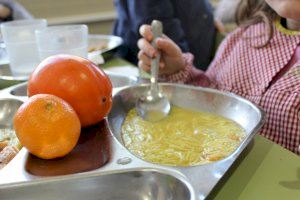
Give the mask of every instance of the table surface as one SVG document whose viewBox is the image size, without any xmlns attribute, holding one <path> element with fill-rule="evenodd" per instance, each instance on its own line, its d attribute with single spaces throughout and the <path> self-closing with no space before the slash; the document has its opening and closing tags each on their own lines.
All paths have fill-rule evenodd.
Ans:
<svg viewBox="0 0 300 200">
<path fill-rule="evenodd" d="M 259 135 L 257 135 L 249 146 L 245 150 L 218 184 L 208 198 L 209 199 L 232 200 L 238 199 L 245 200 L 266 200 L 270 199 L 275 200 L 280 199 L 289 200 L 300 199 L 300 156 L 298 156 Z M 131 66 L 133 65 L 119 58 L 115 58 L 108 61 L 102 66 L 105 69 L 114 66 Z"/>
</svg>

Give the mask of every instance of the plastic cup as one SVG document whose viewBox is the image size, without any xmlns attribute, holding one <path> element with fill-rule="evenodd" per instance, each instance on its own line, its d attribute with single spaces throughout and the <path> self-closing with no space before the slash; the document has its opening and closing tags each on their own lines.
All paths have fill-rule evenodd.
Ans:
<svg viewBox="0 0 300 200">
<path fill-rule="evenodd" d="M 60 54 L 67 54 L 79 56 L 87 59 L 88 51 L 88 27 L 85 25 L 63 25 L 61 26 L 56 26 L 48 27 L 44 29 L 36 31 L 36 36 L 39 55 L 42 60 L 50 56 Z"/>
<path fill-rule="evenodd" d="M 35 35 L 36 30 L 45 28 L 47 25 L 47 21 L 44 19 L 36 19 L 32 20 L 19 20 L 7 22 L 1 24 L 1 30 L 6 49 L 7 51 L 10 64 L 10 68 L 13 76 L 19 77 L 24 76 L 28 77 L 30 74 L 39 63 L 40 61 L 37 49 L 37 45 Z"/>
</svg>

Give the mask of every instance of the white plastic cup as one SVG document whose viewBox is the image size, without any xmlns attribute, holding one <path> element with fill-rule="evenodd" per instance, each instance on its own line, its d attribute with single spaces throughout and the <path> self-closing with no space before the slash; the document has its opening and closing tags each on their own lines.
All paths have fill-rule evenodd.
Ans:
<svg viewBox="0 0 300 200">
<path fill-rule="evenodd" d="M 79 56 L 87 59 L 88 51 L 88 27 L 85 25 L 62 25 L 60 26 L 54 26 L 39 30 L 36 31 L 36 36 L 39 55 L 41 60 L 53 55 L 62 54 L 67 54 Z"/>
<path fill-rule="evenodd" d="M 44 19 L 34 19 L 32 20 L 19 20 L 7 22 L 1 24 L 1 30 L 8 55 L 9 60 L 10 64 L 10 68 L 13 76 L 18 77 L 28 77 L 35 68 L 39 63 L 40 61 L 37 49 L 37 45 L 35 35 L 36 30 L 45 28 L 47 25 L 47 21 Z"/>
</svg>

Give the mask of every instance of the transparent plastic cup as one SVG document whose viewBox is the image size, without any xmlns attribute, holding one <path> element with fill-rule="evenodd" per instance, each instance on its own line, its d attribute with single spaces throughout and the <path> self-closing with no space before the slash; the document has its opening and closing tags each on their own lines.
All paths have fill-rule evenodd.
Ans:
<svg viewBox="0 0 300 200">
<path fill-rule="evenodd" d="M 36 30 L 45 28 L 47 25 L 47 21 L 44 19 L 36 19 L 32 20 L 19 20 L 7 22 L 1 24 L 1 31 L 3 36 L 3 40 L 5 44 L 5 47 L 7 51 L 10 64 L 10 68 L 13 76 L 18 77 L 28 77 L 30 74 L 39 63 L 40 62 L 35 35 Z"/>
<path fill-rule="evenodd" d="M 48 27 L 44 29 L 36 31 L 36 36 L 39 55 L 42 60 L 50 56 L 58 54 L 67 54 L 79 56 L 87 59 L 88 51 L 88 27 L 85 25 L 62 25 L 60 26 L 56 26 Z"/>
</svg>

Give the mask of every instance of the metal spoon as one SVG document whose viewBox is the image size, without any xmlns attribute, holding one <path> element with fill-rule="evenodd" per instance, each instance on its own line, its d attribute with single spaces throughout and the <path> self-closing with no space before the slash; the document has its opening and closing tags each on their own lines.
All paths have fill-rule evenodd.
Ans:
<svg viewBox="0 0 300 200">
<path fill-rule="evenodd" d="M 148 91 L 142 96 L 137 100 L 136 105 L 137 111 L 140 116 L 144 119 L 148 121 L 154 122 L 162 120 L 165 117 L 169 114 L 170 110 L 170 104 L 168 98 L 160 91 L 157 80 L 158 80 L 158 72 L 159 68 L 160 54 L 155 57 L 157 58 L 152 59 L 151 66 L 151 80 L 150 78 L 151 83 L 150 90 Z M 154 37 L 152 42 L 152 46 L 156 49 L 157 49 L 155 42 L 157 38 L 162 36 L 163 29 L 162 24 L 161 22 L 157 20 L 153 20 L 151 26 Z"/>
</svg>

